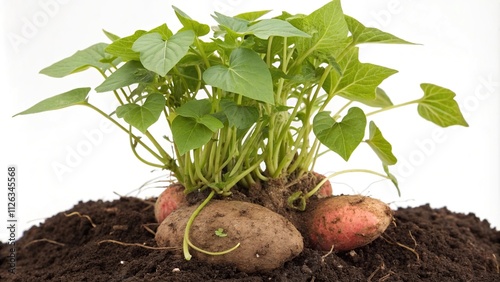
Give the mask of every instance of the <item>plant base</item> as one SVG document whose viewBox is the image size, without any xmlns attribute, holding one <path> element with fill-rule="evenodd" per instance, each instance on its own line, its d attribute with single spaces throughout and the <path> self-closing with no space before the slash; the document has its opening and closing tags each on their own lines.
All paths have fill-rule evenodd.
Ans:
<svg viewBox="0 0 500 282">
<path fill-rule="evenodd" d="M 246 274 L 227 267 L 203 264 L 195 260 L 185 261 L 182 257 L 165 251 L 145 248 L 156 246 L 153 235 L 142 226 L 146 225 L 154 231 L 156 225 L 147 225 L 155 222 L 152 204 L 133 198 L 122 198 L 111 202 L 93 201 L 80 203 L 70 210 L 58 214 L 25 232 L 17 243 L 17 256 L 16 275 L 9 274 L 7 256 L 11 245 L 1 243 L 0 280 L 5 281 L 209 281 L 427 281 L 500 281 L 499 265 L 500 257 L 500 232 L 494 229 L 485 221 L 481 221 L 472 214 L 467 215 L 452 213 L 445 208 L 433 209 L 428 206 L 400 209 L 395 212 L 395 225 L 391 225 L 381 238 L 364 247 L 346 253 L 328 254 L 305 248 L 303 253 L 282 267 L 267 273 Z"/>
</svg>

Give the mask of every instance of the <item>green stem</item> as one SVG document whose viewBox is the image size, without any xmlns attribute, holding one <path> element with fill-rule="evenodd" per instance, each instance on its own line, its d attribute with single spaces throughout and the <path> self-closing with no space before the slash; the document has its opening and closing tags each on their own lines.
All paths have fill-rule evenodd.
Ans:
<svg viewBox="0 0 500 282">
<path fill-rule="evenodd" d="M 133 138 L 136 142 L 142 146 L 152 155 L 157 159 L 163 163 L 165 164 L 170 163 L 165 161 L 162 157 L 155 152 L 148 146 L 143 142 L 141 141 L 139 137 L 136 136 L 130 131 L 124 127 L 119 123 L 101 110 L 91 104 L 87 103 L 83 104 L 81 104 L 88 107 L 94 110 L 103 116 L 121 129 Z M 173 168 L 169 167 L 165 167 L 170 170 Z"/>
<path fill-rule="evenodd" d="M 240 243 L 237 244 L 233 247 L 227 250 L 219 252 L 212 252 L 204 250 L 196 246 L 190 241 L 189 237 L 189 233 L 192 225 L 195 219 L 201 211 L 209 202 L 213 197 L 215 195 L 215 191 L 212 190 L 205 200 L 201 203 L 191 215 L 187 222 L 184 234 L 183 243 L 183 252 L 185 259 L 189 261 L 192 257 L 189 251 L 189 247 L 194 249 L 205 254 L 212 255 L 222 255 L 230 252 L 234 250 L 239 247 Z"/>
<path fill-rule="evenodd" d="M 371 115 L 372 115 L 386 111 L 401 107 L 406 106 L 412 104 L 419 103 L 421 99 L 418 99 L 414 100 L 407 102 L 395 105 L 388 106 L 372 112 L 366 114 L 367 117 Z"/>
<path fill-rule="evenodd" d="M 160 168 L 164 168 L 166 166 L 163 164 L 157 164 L 150 162 L 146 160 L 140 156 L 136 149 L 137 145 L 136 140 L 134 140 L 132 136 L 129 133 L 129 141 L 131 149 L 136 158 L 147 165 Z M 176 174 L 176 171 L 173 171 L 174 175 Z M 130 129 L 129 129 L 130 131 L 132 130 Z"/>
<path fill-rule="evenodd" d="M 224 189 L 225 192 L 229 191 L 232 187 L 236 185 L 239 181 L 256 169 L 258 168 L 262 160 L 257 160 L 253 165 L 249 167 L 245 170 L 235 177 L 230 180 L 226 185 Z"/>
</svg>

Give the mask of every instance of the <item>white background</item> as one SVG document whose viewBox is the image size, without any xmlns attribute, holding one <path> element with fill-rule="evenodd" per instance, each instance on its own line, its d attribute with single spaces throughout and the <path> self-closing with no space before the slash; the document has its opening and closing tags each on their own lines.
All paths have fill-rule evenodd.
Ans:
<svg viewBox="0 0 500 282">
<path fill-rule="evenodd" d="M 100 29 L 105 29 L 121 36 L 131 35 L 136 29 L 150 29 L 166 22 L 174 32 L 180 27 L 170 6 L 175 5 L 192 17 L 204 23 L 214 24 L 210 15 L 214 10 L 229 15 L 250 11 L 271 9 L 276 16 L 282 9 L 294 13 L 309 13 L 325 4 L 327 0 L 289 1 L 254 1 L 232 0 L 195 1 L 86 1 L 40 0 L 36 1 L 2 1 L 0 5 L 2 19 L 1 72 L 0 130 L 3 142 L 0 148 L 2 179 L 6 182 L 7 165 L 16 165 L 18 169 L 18 234 L 48 217 L 70 208 L 80 200 L 117 199 L 115 192 L 122 195 L 130 193 L 142 197 L 160 194 L 161 189 L 148 189 L 138 193 L 134 191 L 142 184 L 160 174 L 136 160 L 129 149 L 127 136 L 117 129 L 104 126 L 102 118 L 87 108 L 76 107 L 42 114 L 16 117 L 11 116 L 41 100 L 77 87 L 96 86 L 102 81 L 95 71 L 80 73 L 59 80 L 38 74 L 41 69 L 97 42 L 108 42 Z M 361 60 L 396 69 L 400 71 L 381 85 L 397 104 L 422 96 L 419 86 L 421 82 L 435 83 L 453 90 L 470 126 L 441 129 L 419 117 L 413 105 L 373 117 L 392 146 L 400 162 L 391 169 L 399 179 L 403 197 L 399 197 L 389 182 L 363 175 L 347 175 L 333 179 L 334 193 L 361 193 L 383 199 L 395 208 L 429 203 L 434 208 L 445 207 L 456 212 L 473 213 L 496 227 L 500 226 L 499 148 L 500 36 L 500 0 L 463 1 L 426 0 L 343 1 L 343 11 L 369 26 L 377 27 L 410 41 L 423 44 L 415 46 L 392 45 L 362 46 Z M 348 164 L 331 155 L 319 160 L 316 170 L 325 174 L 353 167 L 363 167 L 380 170 L 376 158 L 363 143 Z M 0 222 L 7 223 L 7 192 L 5 187 L 0 194 Z M 91 101 L 110 106 L 109 94 L 91 95 Z M 0 228 L 0 241 L 8 239 L 6 228 Z M 56 165 L 65 166 L 68 170 L 56 172 Z"/>
</svg>

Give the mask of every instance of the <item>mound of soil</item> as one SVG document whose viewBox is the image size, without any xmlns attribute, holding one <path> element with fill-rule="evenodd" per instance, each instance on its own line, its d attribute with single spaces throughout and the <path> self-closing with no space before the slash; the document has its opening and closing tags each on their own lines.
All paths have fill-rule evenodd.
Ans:
<svg viewBox="0 0 500 282">
<path fill-rule="evenodd" d="M 390 226 L 381 238 L 364 247 L 345 253 L 325 253 L 306 248 L 303 253 L 280 268 L 270 272 L 246 274 L 229 267 L 207 265 L 195 260 L 185 261 L 182 256 L 172 251 L 155 249 L 154 232 L 156 228 L 153 212 L 153 199 L 146 201 L 135 198 L 121 198 L 110 202 L 96 201 L 80 202 L 70 210 L 58 214 L 25 232 L 16 245 L 17 257 L 15 274 L 8 273 L 9 261 L 7 257 L 11 246 L 0 242 L 0 281 L 183 281 L 365 281 L 500 281 L 499 264 L 500 260 L 500 232 L 491 228 L 488 222 L 480 220 L 472 214 L 457 214 L 444 209 L 432 209 L 429 205 L 395 210 L 395 224 Z"/>
</svg>

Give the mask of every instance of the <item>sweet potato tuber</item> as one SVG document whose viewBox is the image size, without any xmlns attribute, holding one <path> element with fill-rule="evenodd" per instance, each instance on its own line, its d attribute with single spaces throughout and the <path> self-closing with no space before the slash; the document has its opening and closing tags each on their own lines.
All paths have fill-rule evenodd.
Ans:
<svg viewBox="0 0 500 282">
<path fill-rule="evenodd" d="M 345 251 L 354 249 L 365 245 L 371 242 L 380 236 L 388 226 L 392 220 L 392 212 L 389 206 L 379 200 L 359 195 L 336 196 L 322 199 L 319 199 L 317 205 L 310 211 L 306 213 L 308 220 L 308 235 L 311 243 L 316 249 L 327 251 L 333 247 L 334 251 Z"/>
<path fill-rule="evenodd" d="M 174 183 L 165 189 L 160 195 L 157 199 L 155 204 L 154 211 L 155 217 L 158 223 L 160 223 L 172 212 L 182 206 L 187 205 L 186 195 L 184 193 L 184 186 L 180 184 Z"/>
<path fill-rule="evenodd" d="M 267 271 L 280 267 L 285 262 L 300 254 L 303 249 L 303 237 L 293 224 L 282 216 L 262 206 L 246 202 L 236 201 L 213 200 L 202 209 L 191 226 L 189 239 L 194 245 L 207 251 L 216 252 L 227 250 L 240 243 L 239 247 L 228 253 L 221 255 L 209 255 L 193 250 L 192 255 L 197 259 L 214 264 L 231 265 L 244 272 Z M 181 248 L 185 229 L 188 219 L 197 206 L 186 206 L 178 209 L 168 216 L 157 229 L 155 238 L 159 246 Z"/>
</svg>

